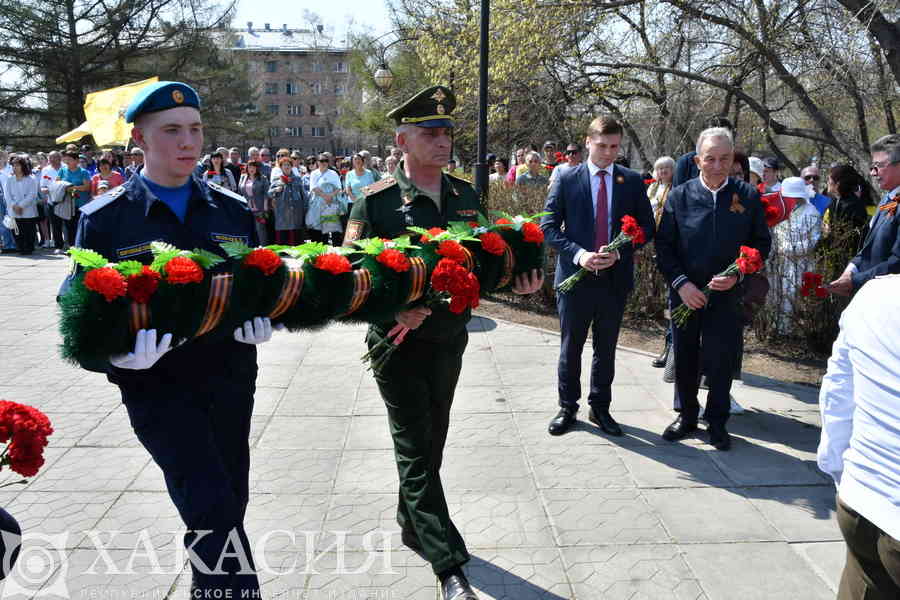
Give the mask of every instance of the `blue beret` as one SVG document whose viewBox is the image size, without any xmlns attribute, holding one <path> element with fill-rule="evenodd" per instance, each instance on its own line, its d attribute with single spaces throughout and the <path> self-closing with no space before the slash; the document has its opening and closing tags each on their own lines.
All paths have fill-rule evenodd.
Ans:
<svg viewBox="0 0 900 600">
<path fill-rule="evenodd" d="M 124 115 L 125 121 L 131 123 L 142 114 L 160 111 L 183 106 L 193 107 L 200 110 L 200 97 L 192 87 L 180 82 L 160 81 L 143 88 L 138 92 L 129 105 Z"/>
</svg>

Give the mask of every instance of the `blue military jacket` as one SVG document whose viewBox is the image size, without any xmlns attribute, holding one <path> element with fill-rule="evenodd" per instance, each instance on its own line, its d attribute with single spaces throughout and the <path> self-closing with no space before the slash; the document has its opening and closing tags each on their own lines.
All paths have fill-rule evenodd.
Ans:
<svg viewBox="0 0 900 600">
<path fill-rule="evenodd" d="M 150 244 L 155 241 L 167 242 L 181 249 L 202 248 L 226 257 L 219 244 L 228 241 L 242 241 L 251 246 L 259 245 L 252 215 L 244 199 L 217 186 L 205 184 L 196 177 L 191 178 L 192 192 L 183 224 L 167 205 L 152 194 L 141 177 L 137 177 L 82 206 L 75 246 L 95 250 L 114 263 L 133 259 L 149 265 L 153 258 Z M 163 357 L 152 369 L 145 371 L 125 371 L 108 365 L 81 365 L 90 370 L 106 372 L 114 383 L 122 383 L 135 378 L 150 376 L 174 379 L 195 378 L 198 373 L 232 375 L 257 371 L 255 346 L 239 343 L 231 339 L 214 339 L 204 336 L 176 348 Z M 63 287 L 63 294 L 69 283 L 68 278 Z"/>
</svg>

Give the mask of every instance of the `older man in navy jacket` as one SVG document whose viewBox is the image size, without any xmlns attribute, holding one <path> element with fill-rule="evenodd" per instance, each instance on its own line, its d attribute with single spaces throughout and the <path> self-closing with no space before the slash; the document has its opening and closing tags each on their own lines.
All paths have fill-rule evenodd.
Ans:
<svg viewBox="0 0 900 600">
<path fill-rule="evenodd" d="M 562 336 L 558 368 L 559 412 L 550 423 L 549 430 L 552 435 L 564 434 L 575 422 L 581 390 L 581 356 L 589 327 L 592 331 L 593 355 L 588 402 L 591 406 L 590 419 L 609 435 L 622 435 L 622 430 L 610 414 L 611 387 L 614 377 L 615 349 L 627 296 L 633 287 L 633 247 L 629 246 L 611 253 L 604 250 L 620 231 L 622 216 L 629 215 L 635 218 L 644 231 L 647 241 L 654 235 L 654 221 L 642 177 L 636 172 L 613 163 L 620 149 L 623 127 L 612 117 L 600 116 L 588 128 L 586 143 L 590 155 L 586 162 L 561 174 L 551 187 L 545 209 L 549 214 L 543 218 L 541 226 L 547 240 L 559 253 L 556 271 L 556 285 L 581 268 L 591 271 L 570 292 L 556 294 Z"/>
<path fill-rule="evenodd" d="M 887 192 L 880 202 L 878 211 L 871 222 L 868 234 L 859 252 L 850 262 L 842 275 L 827 287 L 832 293 L 844 296 L 856 291 L 869 280 L 880 275 L 900 273 L 900 238 L 898 238 L 898 226 L 900 219 L 896 216 L 897 206 L 900 199 L 900 134 L 891 134 L 878 139 L 870 148 L 872 159 L 870 171 L 882 189 Z"/>
<path fill-rule="evenodd" d="M 676 395 L 681 401 L 682 413 L 662 436 L 671 442 L 686 437 L 696 429 L 699 412 L 698 393 L 700 368 L 706 374 L 709 388 L 705 413 L 711 444 L 719 450 L 730 449 L 730 438 L 725 427 L 729 415 L 731 379 L 741 333 L 741 318 L 738 313 L 739 295 L 735 287 L 739 280 L 738 276 L 721 277 L 717 275 L 738 258 L 740 245 L 756 248 L 765 260 L 771 248 L 771 238 L 758 192 L 745 182 L 729 178 L 734 154 L 732 133 L 724 128 L 710 128 L 701 133 L 698 139 L 696 162 L 701 175 L 676 188 L 669 194 L 656 238 L 657 264 L 671 287 L 670 298 L 673 309 L 685 303 L 695 312 L 683 326 L 673 328 L 676 371 Z M 701 290 L 705 285 L 712 290 L 707 297 Z"/>
</svg>

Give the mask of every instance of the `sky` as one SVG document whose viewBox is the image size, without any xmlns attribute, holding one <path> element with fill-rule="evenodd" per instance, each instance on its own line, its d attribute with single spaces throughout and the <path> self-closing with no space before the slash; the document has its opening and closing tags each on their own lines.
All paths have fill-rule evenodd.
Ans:
<svg viewBox="0 0 900 600">
<path fill-rule="evenodd" d="M 344 40 L 349 27 L 358 32 L 369 32 L 379 35 L 391 31 L 388 13 L 384 0 L 340 0 L 336 2 L 325 2 L 320 5 L 309 3 L 290 3 L 289 6 L 298 8 L 291 11 L 290 16 L 272 13 L 272 4 L 253 0 L 238 0 L 236 16 L 232 24 L 236 27 L 246 27 L 247 21 L 252 21 L 255 28 L 269 22 L 274 28 L 286 23 L 289 28 L 301 29 L 310 27 L 310 23 L 303 18 L 306 11 L 318 14 L 326 29 L 333 29 L 336 41 Z"/>
</svg>

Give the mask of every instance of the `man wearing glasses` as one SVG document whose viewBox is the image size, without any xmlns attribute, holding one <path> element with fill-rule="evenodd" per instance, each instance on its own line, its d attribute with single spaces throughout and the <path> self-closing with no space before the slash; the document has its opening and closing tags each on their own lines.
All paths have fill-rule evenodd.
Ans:
<svg viewBox="0 0 900 600">
<path fill-rule="evenodd" d="M 810 204 L 814 206 L 818 211 L 823 216 L 831 201 L 829 197 L 824 195 L 819 192 L 820 180 L 820 175 L 819 168 L 813 164 L 802 169 L 801 176 L 806 184 L 812 187 L 814 194 L 809 200 Z"/>
<path fill-rule="evenodd" d="M 142 149 L 135 147 L 130 152 L 131 165 L 127 166 L 125 170 L 125 180 L 128 181 L 135 175 L 140 173 L 144 166 L 144 154 Z"/>
<path fill-rule="evenodd" d="M 563 172 L 579 165 L 582 161 L 582 148 L 576 144 L 569 144 L 565 150 L 566 163 L 559 164 L 551 171 L 549 182 L 551 186 L 556 178 Z"/>
<path fill-rule="evenodd" d="M 828 288 L 831 293 L 842 296 L 847 296 L 856 291 L 872 278 L 882 275 L 900 273 L 900 241 L 897 236 L 898 220 L 896 213 L 900 192 L 900 135 L 893 134 L 882 137 L 873 144 L 870 149 L 872 160 L 870 172 L 881 188 L 887 192 L 870 224 L 869 231 L 861 249 L 848 265 L 840 277 L 829 284 Z"/>
</svg>

